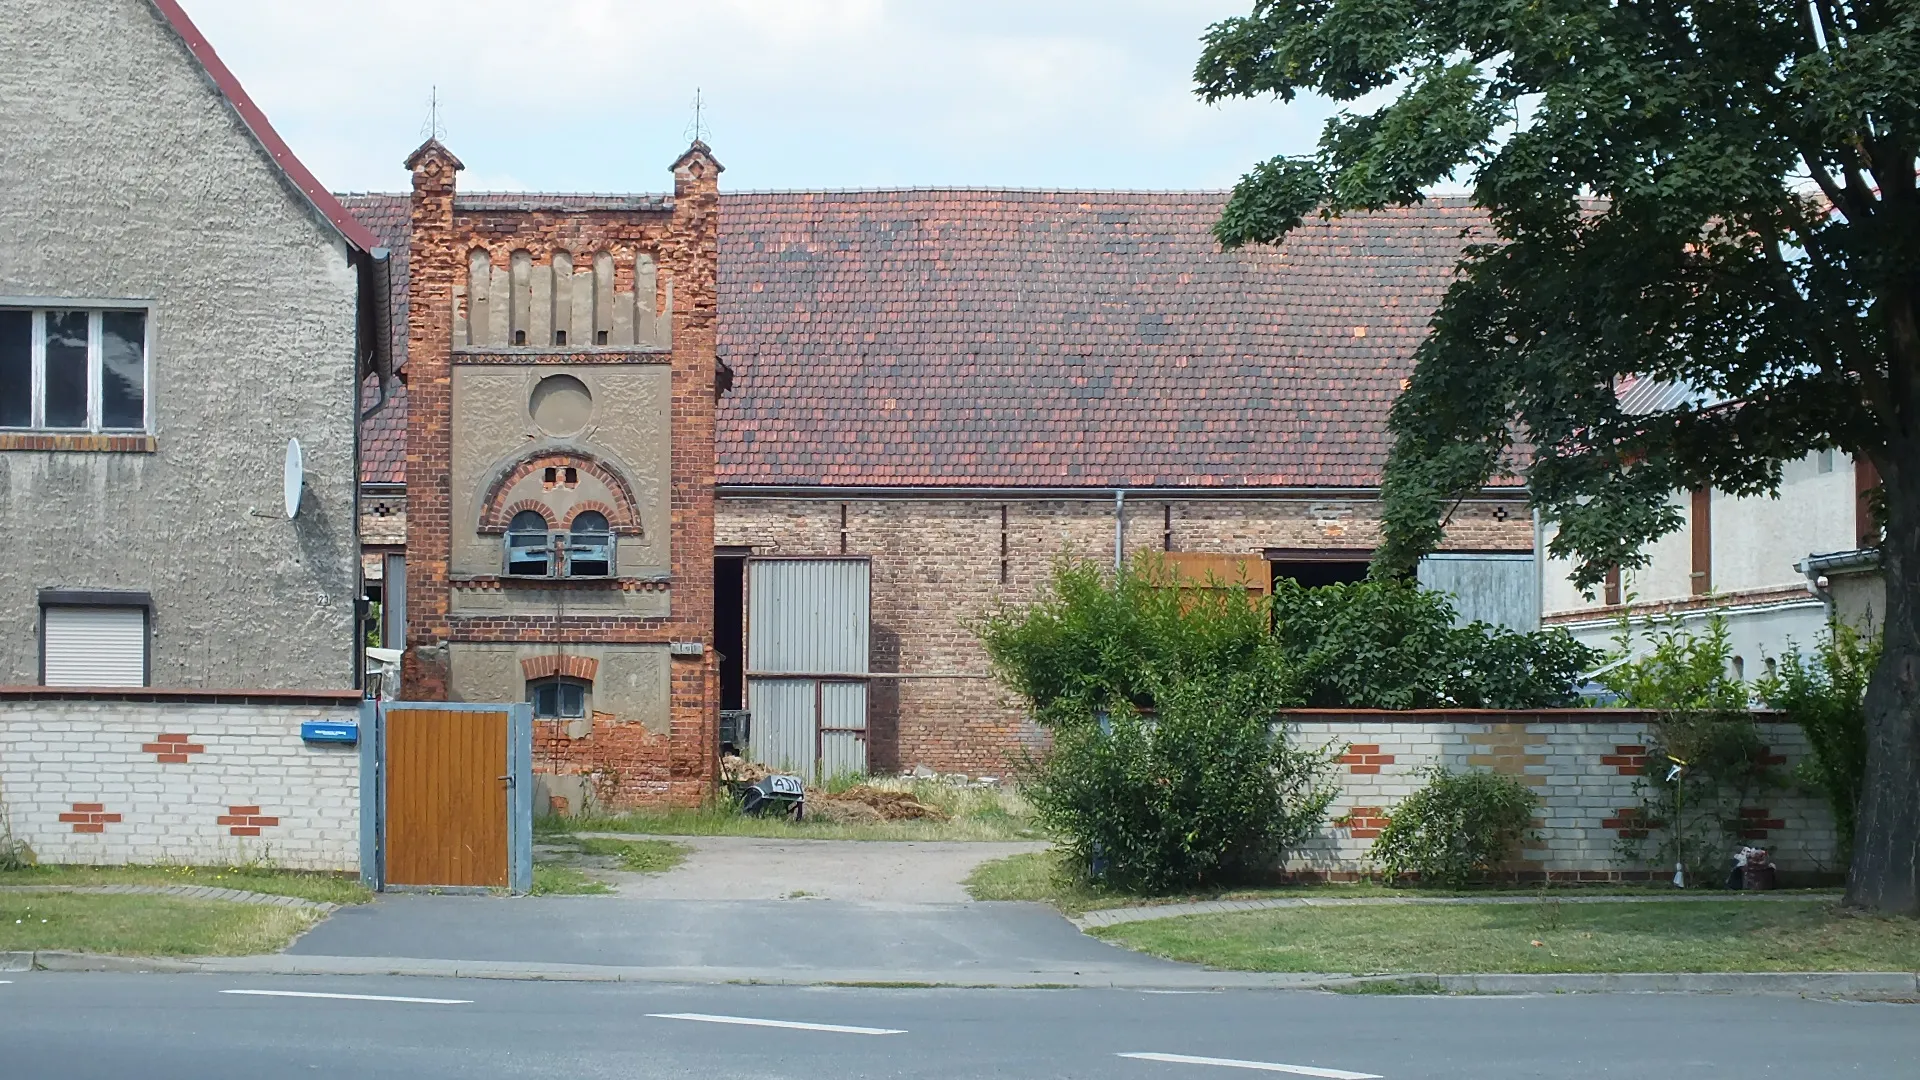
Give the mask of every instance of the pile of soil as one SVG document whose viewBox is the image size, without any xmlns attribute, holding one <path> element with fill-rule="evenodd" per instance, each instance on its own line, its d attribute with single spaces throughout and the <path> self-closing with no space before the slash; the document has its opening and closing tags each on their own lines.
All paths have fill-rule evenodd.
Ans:
<svg viewBox="0 0 1920 1080">
<path fill-rule="evenodd" d="M 833 795 L 808 795 L 808 811 L 826 820 L 876 821 L 924 820 L 943 822 L 950 819 L 950 815 L 938 808 L 921 802 L 906 792 L 885 790 L 865 785 L 859 785 Z M 831 816 L 844 813 L 844 818 Z"/>
</svg>

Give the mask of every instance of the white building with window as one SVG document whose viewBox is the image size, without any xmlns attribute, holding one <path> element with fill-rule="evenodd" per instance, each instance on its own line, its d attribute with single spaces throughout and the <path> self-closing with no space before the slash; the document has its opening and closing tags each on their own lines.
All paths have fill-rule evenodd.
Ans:
<svg viewBox="0 0 1920 1080">
<path fill-rule="evenodd" d="M 384 250 L 297 161 L 174 0 L 12 0 L 0 22 L 0 529 L 10 546 L 0 572 L 0 686 L 351 690 L 360 667 L 356 387 L 388 352 Z M 290 438 L 304 450 L 291 518 L 283 489 Z"/>
<path fill-rule="evenodd" d="M 1573 586 L 1569 562 L 1543 561 L 1543 623 L 1563 627 L 1591 646 L 1611 650 L 1625 617 L 1635 629 L 1641 651 L 1647 647 L 1643 631 L 1650 626 L 1679 626 L 1698 633 L 1715 614 L 1726 619 L 1732 644 L 1731 676 L 1756 679 L 1794 643 L 1811 649 L 1833 614 L 1857 625 L 1877 625 L 1884 614 L 1884 596 L 1872 547 L 1876 533 L 1868 495 L 1879 483 L 1871 466 L 1829 449 L 1784 464 L 1777 496 L 1740 498 L 1716 491 L 1681 492 L 1672 497 L 1686 524 L 1650 546 L 1646 567 L 1613 572 L 1590 596 Z"/>
</svg>

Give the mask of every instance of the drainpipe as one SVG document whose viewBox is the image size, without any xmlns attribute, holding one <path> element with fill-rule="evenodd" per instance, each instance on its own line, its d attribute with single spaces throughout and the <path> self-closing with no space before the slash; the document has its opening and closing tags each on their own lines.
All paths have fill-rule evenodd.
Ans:
<svg viewBox="0 0 1920 1080">
<path fill-rule="evenodd" d="M 1536 594 L 1535 625 L 1533 629 L 1538 630 L 1544 625 L 1545 575 L 1544 526 L 1541 512 L 1537 507 L 1532 510 L 1533 531 L 1535 594 Z"/>
<path fill-rule="evenodd" d="M 1125 489 L 1115 489 L 1115 523 L 1114 562 L 1116 573 L 1124 569 L 1124 544 L 1125 532 L 1124 517 Z"/>
</svg>

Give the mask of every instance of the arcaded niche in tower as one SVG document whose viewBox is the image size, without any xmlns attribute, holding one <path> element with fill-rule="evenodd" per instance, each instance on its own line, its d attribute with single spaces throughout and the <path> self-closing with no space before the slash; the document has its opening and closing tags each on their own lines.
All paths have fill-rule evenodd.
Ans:
<svg viewBox="0 0 1920 1080">
<path fill-rule="evenodd" d="M 713 603 L 715 276 L 719 162 L 697 140 L 672 166 L 672 194 L 619 196 L 460 193 L 458 158 L 432 139 L 407 159 L 413 177 L 406 320 L 408 534 L 403 695 L 414 700 L 531 701 L 536 719 L 536 773 L 557 809 L 699 800 L 711 782 L 717 741 Z"/>
</svg>

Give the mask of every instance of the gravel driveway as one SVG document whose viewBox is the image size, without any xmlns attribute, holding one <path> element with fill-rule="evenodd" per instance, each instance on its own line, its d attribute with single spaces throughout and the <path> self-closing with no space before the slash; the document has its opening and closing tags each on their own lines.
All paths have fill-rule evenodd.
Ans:
<svg viewBox="0 0 1920 1080">
<path fill-rule="evenodd" d="M 625 839 L 664 839 L 692 849 L 686 860 L 674 870 L 656 875 L 594 869 L 592 875 L 612 883 L 621 897 L 641 899 L 710 900 L 761 900 L 807 898 L 902 904 L 967 902 L 969 897 L 962 883 L 977 865 L 1015 854 L 1047 850 L 1045 842 L 912 842 L 778 839 L 726 836 L 647 837 L 634 834 L 580 834 Z"/>
</svg>

